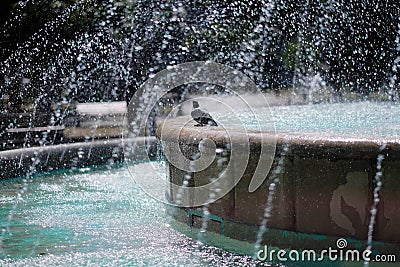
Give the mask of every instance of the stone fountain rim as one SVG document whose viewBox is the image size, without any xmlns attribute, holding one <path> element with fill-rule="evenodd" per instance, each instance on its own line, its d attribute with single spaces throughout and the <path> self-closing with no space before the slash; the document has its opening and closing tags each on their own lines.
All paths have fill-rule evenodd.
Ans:
<svg viewBox="0 0 400 267">
<path fill-rule="evenodd" d="M 32 159 L 38 159 L 39 161 L 36 165 L 37 171 L 35 174 L 63 169 L 66 170 L 73 168 L 73 159 L 77 157 L 78 153 L 82 153 L 82 157 L 79 161 L 79 168 L 83 167 L 102 166 L 108 164 L 110 159 L 116 162 L 124 162 L 123 146 L 127 139 L 117 138 L 116 139 L 96 140 L 97 141 L 69 143 L 37 147 L 22 148 L 0 151 L 0 166 L 2 166 L 2 172 L 0 172 L 0 180 L 19 177 L 26 176 L 32 163 Z M 155 137 L 136 137 L 134 141 L 144 141 L 151 143 L 155 143 Z"/>
<path fill-rule="evenodd" d="M 360 137 L 353 135 L 322 133 L 286 132 L 280 131 L 278 132 L 234 129 L 229 131 L 231 140 L 235 142 L 249 142 L 251 149 L 258 149 L 261 145 L 261 138 L 269 144 L 275 144 L 278 148 L 285 144 L 290 144 L 292 151 L 297 154 L 315 156 L 328 154 L 333 157 L 355 157 L 360 158 L 371 157 L 375 157 L 384 150 L 390 151 L 390 157 L 400 156 L 400 137 L 388 137 L 364 136 Z M 185 144 L 198 145 L 199 141 L 205 138 L 212 139 L 218 147 L 225 144 L 229 141 L 225 130 L 221 127 L 208 126 L 200 127 L 196 127 L 194 122 L 187 116 L 182 116 L 165 121 L 157 128 L 156 135 L 159 140 L 170 142 L 176 142 L 175 134 L 179 134 L 179 144 Z M 162 136 L 162 132 L 167 133 Z M 385 143 L 385 147 L 381 146 Z"/>
</svg>

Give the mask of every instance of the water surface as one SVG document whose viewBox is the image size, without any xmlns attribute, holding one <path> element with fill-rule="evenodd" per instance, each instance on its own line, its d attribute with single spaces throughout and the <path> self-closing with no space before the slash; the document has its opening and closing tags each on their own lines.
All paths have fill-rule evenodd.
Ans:
<svg viewBox="0 0 400 267">
<path fill-rule="evenodd" d="M 400 137 L 400 105 L 388 102 L 358 102 L 356 103 L 341 103 L 327 104 L 305 105 L 281 106 L 271 107 L 270 112 L 265 108 L 261 108 L 253 109 L 254 113 L 247 111 L 235 111 L 235 115 L 241 120 L 239 121 L 232 120 L 232 113 L 220 114 L 214 116 L 228 127 L 235 127 L 242 124 L 246 129 L 270 129 L 275 125 L 276 131 L 310 133 L 319 133 L 336 135 L 340 134 L 349 135 L 360 137 Z"/>
<path fill-rule="evenodd" d="M 171 266 L 255 266 L 256 262 L 249 257 L 227 252 L 212 246 L 202 245 L 178 231 L 172 224 L 172 219 L 166 215 L 164 204 L 157 202 L 145 194 L 131 178 L 126 168 L 111 170 L 64 174 L 37 177 L 28 182 L 27 190 L 18 201 L 17 194 L 23 183 L 21 179 L 0 181 L 0 222 L 4 229 L 1 247 L 0 265 L 21 266 Z M 144 169 L 151 166 L 141 163 Z M 9 218 L 10 211 L 14 216 Z"/>
</svg>

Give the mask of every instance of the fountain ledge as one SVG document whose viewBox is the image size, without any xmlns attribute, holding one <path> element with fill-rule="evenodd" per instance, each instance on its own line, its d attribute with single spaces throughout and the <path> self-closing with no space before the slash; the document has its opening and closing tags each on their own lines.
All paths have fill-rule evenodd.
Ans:
<svg viewBox="0 0 400 267">
<path fill-rule="evenodd" d="M 24 176 L 29 173 L 31 166 L 35 167 L 34 173 L 48 172 L 58 170 L 76 168 L 95 167 L 105 165 L 113 166 L 123 162 L 124 158 L 123 147 L 123 139 L 108 139 L 104 140 L 63 144 L 47 146 L 23 148 L 3 151 L 0 151 L 0 166 L 2 166 L 2 172 L 0 172 L 0 179 L 14 178 Z M 154 146 L 156 141 L 155 137 L 138 137 L 133 140 L 127 141 L 145 141 L 150 146 Z M 147 155 L 137 155 L 138 158 L 147 158 Z M 146 153 L 144 150 L 142 153 Z"/>
<path fill-rule="evenodd" d="M 349 135 L 333 133 L 313 133 L 291 132 L 270 132 L 262 131 L 229 129 L 230 138 L 232 142 L 248 142 L 251 150 L 256 150 L 260 149 L 262 138 L 266 144 L 276 141 L 277 146 L 284 144 L 289 143 L 292 151 L 295 150 L 297 155 L 306 155 L 321 156 L 331 152 L 334 157 L 336 153 L 342 157 L 346 157 L 346 152 L 348 157 L 358 157 L 362 158 L 367 157 L 376 156 L 380 153 L 386 154 L 387 157 L 392 158 L 400 156 L 400 137 L 387 137 L 365 136 L 361 137 L 353 135 Z M 168 124 L 162 124 L 157 130 L 156 136 L 160 139 L 162 131 L 168 133 L 179 134 L 179 142 L 183 144 L 190 144 L 197 145 L 204 138 L 212 139 L 217 146 L 224 146 L 230 142 L 227 131 L 221 127 L 214 127 L 210 126 L 200 127 L 196 127 L 193 122 L 187 123 L 190 119 L 186 116 L 168 120 Z M 163 134 L 162 141 L 175 141 L 177 136 L 169 134 Z M 381 148 L 384 143 L 386 147 L 382 153 Z"/>
</svg>

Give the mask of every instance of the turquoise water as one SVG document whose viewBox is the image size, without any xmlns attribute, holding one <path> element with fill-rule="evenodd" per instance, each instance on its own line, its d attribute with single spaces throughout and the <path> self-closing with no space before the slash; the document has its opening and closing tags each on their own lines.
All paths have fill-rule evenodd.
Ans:
<svg viewBox="0 0 400 267">
<path fill-rule="evenodd" d="M 373 137 L 400 137 L 400 105 L 387 102 L 382 102 L 378 103 L 372 102 L 359 102 L 357 103 L 341 103 L 329 104 L 307 105 L 281 106 L 271 107 L 271 114 L 266 108 L 258 108 L 254 110 L 257 117 L 252 116 L 252 113 L 248 111 L 236 111 L 236 115 L 240 118 L 242 124 L 247 129 L 258 129 L 261 125 L 261 129 L 270 129 L 273 122 L 277 131 L 290 132 L 334 134 L 341 134 L 362 137 L 368 136 Z M 236 127 L 237 121 L 232 126 L 232 114 L 218 114 L 215 116 L 229 127 Z"/>
<path fill-rule="evenodd" d="M 33 178 L 28 184 L 26 192 L 18 200 L 17 195 L 23 180 L 8 180 L 0 182 L 0 222 L 3 228 L 9 226 L 7 231 L 3 232 L 3 236 L 0 253 L 0 265 L 19 266 L 213 266 L 255 266 L 260 264 L 249 257 L 227 252 L 212 246 L 203 245 L 181 233 L 172 223 L 172 219 L 165 214 L 165 206 L 148 197 L 131 178 L 126 168 L 92 172 L 85 170 L 81 173 L 52 175 Z M 148 163 L 141 163 L 144 170 Z M 9 219 L 10 210 L 14 215 Z"/>
<path fill-rule="evenodd" d="M 81 173 L 68 173 L 37 177 L 28 181 L 26 191 L 19 199 L 17 195 L 23 183 L 21 179 L 0 181 L 0 222 L 3 230 L 0 254 L 0 265 L 15 266 L 176 266 L 264 266 L 268 265 L 254 260 L 250 257 L 228 252 L 210 245 L 201 244 L 185 235 L 189 230 L 178 225 L 166 214 L 164 204 L 157 202 L 145 194 L 132 179 L 126 168 L 100 171 L 81 170 Z M 400 106 L 388 103 L 364 103 L 271 107 L 272 117 L 268 115 L 267 110 L 257 109 L 256 113 L 263 126 L 270 126 L 273 120 L 277 131 L 336 133 L 360 136 L 383 136 L 398 137 L 400 133 Z M 236 246 L 232 251 L 244 251 L 254 244 L 232 243 L 226 238 L 215 235 L 219 245 Z M 257 129 L 257 120 L 248 113 L 238 111 L 239 118 L 246 121 L 246 129 Z M 219 114 L 218 119 L 232 122 L 229 117 Z M 141 163 L 141 169 L 150 168 L 149 163 Z"/>
</svg>

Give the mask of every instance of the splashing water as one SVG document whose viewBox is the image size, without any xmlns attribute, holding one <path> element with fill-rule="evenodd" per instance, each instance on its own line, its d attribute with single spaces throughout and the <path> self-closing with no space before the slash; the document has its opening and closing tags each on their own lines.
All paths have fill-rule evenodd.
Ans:
<svg viewBox="0 0 400 267">
<path fill-rule="evenodd" d="M 25 177 L 22 179 L 22 183 L 19 190 L 16 195 L 16 198 L 11 208 L 8 213 L 7 220 L 3 225 L 1 234 L 0 239 L 0 253 L 4 255 L 5 253 L 3 249 L 3 244 L 4 240 L 6 237 L 6 235 L 12 236 L 13 234 L 11 229 L 10 228 L 12 225 L 14 217 L 18 209 L 19 205 L 23 202 L 24 202 L 24 198 L 23 200 L 25 194 L 29 188 L 29 183 L 31 183 L 34 175 L 36 174 L 36 167 L 39 162 L 38 161 L 36 153 L 35 154 L 31 159 L 32 162 L 27 172 Z M 21 155 L 21 160 L 23 156 L 24 155 Z"/>
<path fill-rule="evenodd" d="M 194 154 L 193 153 L 192 160 L 189 165 L 189 171 L 185 173 L 183 178 L 184 178 L 181 186 L 178 190 L 176 196 L 176 201 L 175 201 L 178 205 L 182 204 L 183 190 L 183 188 L 188 187 L 190 184 L 190 179 L 191 181 L 193 177 L 193 173 L 195 172 L 194 160 L 198 159 L 201 155 L 201 154 L 202 153 L 198 152 Z"/>
<path fill-rule="evenodd" d="M 30 86 L 41 94 L 51 95 L 45 88 L 53 92 L 67 95 L 66 99 L 84 97 L 86 92 L 90 95 L 98 89 L 106 91 L 97 100 L 113 98 L 120 94 L 125 99 L 131 97 L 135 87 L 148 77 L 169 65 L 196 60 L 215 60 L 242 70 L 264 88 L 275 90 L 291 87 L 301 75 L 307 74 L 311 77 L 318 74 L 326 82 L 337 90 L 351 88 L 355 85 L 367 88 L 362 90 L 373 92 L 376 88 L 369 88 L 370 79 L 381 79 L 382 85 L 389 84 L 389 76 L 382 72 L 390 72 L 389 65 L 397 71 L 398 30 L 392 25 L 398 25 L 392 6 L 383 2 L 376 5 L 373 10 L 387 10 L 390 15 L 380 14 L 375 21 L 360 15 L 371 11 L 357 1 L 346 3 L 334 0 L 321 3 L 306 2 L 300 7 L 295 4 L 270 0 L 266 1 L 235 1 L 231 3 L 216 3 L 177 1 L 76 1 L 64 6 L 64 10 L 45 23 L 30 37 L 4 59 L 0 72 L 8 78 L 3 88 L 7 90 L 22 77 L 31 77 L 35 84 Z M 96 18 L 87 30 L 74 32 L 67 38 L 63 36 L 51 39 L 58 29 L 67 28 L 80 11 L 87 9 L 94 13 Z M 27 6 L 39 5 L 42 1 L 19 1 L 11 19 L 5 23 L 6 29 L 18 25 Z M 396 91 L 398 82 L 393 75 L 390 84 L 390 91 Z M 50 56 L 49 62 L 36 63 L 32 58 Z M 384 43 L 373 39 L 376 34 L 383 35 Z M 362 78 L 351 74 L 353 68 Z M 347 42 L 349 35 L 354 41 L 351 45 Z M 382 48 L 390 51 L 377 54 Z M 365 55 L 371 56 L 373 60 L 365 60 Z M 60 1 L 53 1 L 56 7 Z M 356 71 L 353 66 L 360 66 Z"/>
<path fill-rule="evenodd" d="M 376 216 L 378 211 L 378 205 L 380 201 L 379 193 L 382 186 L 382 183 L 381 178 L 383 174 L 382 171 L 382 163 L 384 159 L 385 158 L 383 154 L 379 154 L 377 158 L 377 162 L 376 167 L 377 171 L 375 177 L 374 176 L 375 186 L 373 193 L 373 203 L 370 211 L 371 215 L 370 220 L 368 227 L 367 244 L 365 251 L 369 251 L 371 254 L 372 250 L 372 245 L 374 228 L 376 220 Z M 386 148 L 386 144 L 383 144 L 380 148 L 380 152 L 381 152 Z M 363 266 L 369 266 L 369 261 L 365 261 Z"/>
<path fill-rule="evenodd" d="M 199 252 L 197 242 L 181 233 L 186 226 L 178 224 L 174 225 L 170 218 L 165 215 L 165 206 L 146 195 L 137 184 L 132 181 L 126 168 L 109 170 L 93 170 L 85 172 L 47 175 L 34 178 L 14 214 L 14 218 L 10 225 L 13 235 L 5 235 L 2 245 L 2 255 L 0 255 L 0 266 L 83 266 L 89 263 L 101 266 L 111 265 L 116 266 L 126 265 L 134 266 L 255 266 L 258 262 L 248 257 L 224 251 L 218 248 L 206 245 Z M 15 185 L 18 180 L 0 181 L 1 189 L 1 198 L 0 223 L 4 225 L 7 221 L 8 211 L 16 200 Z M 144 169 L 151 163 L 142 163 Z"/>
<path fill-rule="evenodd" d="M 395 101 L 398 102 L 399 100 L 399 92 L 395 90 L 397 80 L 398 80 L 399 75 L 398 74 L 398 65 L 400 61 L 400 56 L 399 56 L 395 58 L 395 59 L 392 66 L 393 75 L 390 77 L 389 86 L 388 96 L 389 100 Z M 397 45 L 396 50 L 400 52 L 400 23 L 398 23 L 397 28 L 397 35 L 395 41 Z"/>
<path fill-rule="evenodd" d="M 273 203 L 274 198 L 276 190 L 276 188 L 280 182 L 279 174 L 280 176 L 284 171 L 283 167 L 285 159 L 290 147 L 290 143 L 285 143 L 281 152 L 278 162 L 276 166 L 272 172 L 271 183 L 268 189 L 268 196 L 266 204 L 264 211 L 263 218 L 258 231 L 256 241 L 254 247 L 254 257 L 256 258 L 258 252 L 260 248 L 264 233 L 267 231 L 267 226 L 268 222 L 272 215 Z"/>
<path fill-rule="evenodd" d="M 210 189 L 208 202 L 202 208 L 204 216 L 202 218 L 202 224 L 198 234 L 198 239 L 200 243 L 204 239 L 204 235 L 207 229 L 209 220 L 210 220 L 210 213 L 209 208 L 210 204 L 214 203 L 215 200 L 219 198 L 218 194 L 221 190 L 220 188 L 220 184 L 217 179 L 213 178 L 209 178 L 209 182 L 213 184 L 213 185 Z M 224 156 L 224 151 L 226 150 L 221 149 L 217 149 L 221 154 L 222 155 L 218 155 L 217 166 L 218 169 L 223 169 L 223 166 L 227 161 L 228 160 L 226 156 Z M 221 170 L 218 175 L 218 178 L 220 178 L 225 174 L 225 170 Z"/>
<path fill-rule="evenodd" d="M 53 42 L 47 42 L 57 29 L 63 26 L 76 10 L 90 6 L 94 1 L 77 1 L 66 9 L 61 15 L 48 22 L 1 63 L 0 74 L 7 77 L 1 85 L 2 92 L 7 91 L 23 77 L 35 76 L 25 91 L 37 90 L 39 95 L 34 101 L 35 105 L 42 99 L 53 93 L 60 96 L 68 104 L 86 94 L 90 95 L 97 90 L 104 94 L 95 100 L 107 100 L 120 97 L 119 90 L 123 88 L 122 99 L 129 99 L 136 85 L 167 65 L 190 60 L 213 59 L 244 70 L 264 88 L 279 89 L 289 87 L 286 81 L 293 77 L 292 85 L 298 80 L 303 80 L 301 86 L 314 90 L 330 78 L 333 86 L 337 87 L 347 73 L 353 73 L 354 67 L 363 64 L 359 69 L 362 73 L 370 68 L 364 63 L 376 61 L 374 50 L 380 51 L 368 37 L 374 35 L 374 28 L 379 34 L 379 28 L 372 27 L 367 20 L 361 21 L 361 29 L 355 22 L 355 16 L 350 9 L 357 5 L 357 0 L 343 4 L 339 1 L 330 1 L 321 4 L 323 13 L 310 14 L 313 9 L 317 10 L 310 1 L 296 15 L 294 4 L 272 1 L 261 1 L 261 8 L 253 13 L 252 7 L 259 8 L 256 2 L 232 2 L 226 10 L 217 4 L 206 8 L 187 7 L 185 2 L 155 1 L 106 1 L 94 6 L 106 9 L 107 17 L 100 20 L 94 31 L 75 34 L 69 39 L 58 39 Z M 371 119 L 382 113 L 368 107 L 377 105 L 367 103 L 360 119 L 356 120 L 357 126 L 370 134 L 370 125 L 374 125 L 374 134 L 380 136 L 399 135 L 397 123 L 389 119 L 395 107 L 386 108 L 385 117 L 377 118 L 385 127 L 380 127 Z M 357 31 L 366 36 L 365 40 L 372 45 L 372 49 L 351 49 L 350 58 L 345 64 L 337 64 L 334 58 L 344 58 L 346 44 L 330 42 L 335 39 L 339 40 L 343 29 L 351 33 L 342 36 L 353 36 Z M 368 246 L 371 242 L 381 183 L 381 163 L 385 157 L 377 158 L 376 186 L 374 192 L 374 205 L 372 209 L 368 238 Z M 321 112 L 303 107 L 304 113 L 296 115 L 289 111 L 288 117 L 299 131 L 315 129 L 303 120 Z M 340 133 L 347 133 L 351 130 L 360 133 L 351 119 L 356 111 L 343 108 L 341 114 L 343 119 L 338 122 Z M 265 226 L 259 232 L 261 241 L 273 207 L 273 196 L 279 180 L 274 172 L 264 216 Z M 398 101 L 397 76 L 399 57 L 394 54 L 393 74 L 390 79 L 388 96 L 392 100 Z M 369 77 L 344 82 L 339 89 L 360 90 L 352 86 L 366 87 L 371 93 L 375 88 L 368 88 L 368 78 L 382 75 L 373 72 Z M 34 158 L 32 167 L 24 180 L 19 193 L 22 198 L 28 190 L 31 177 L 36 171 Z M 117 8 L 127 3 L 133 5 L 124 7 L 116 27 L 111 25 Z M 399 51 L 400 24 L 390 23 L 397 26 L 396 38 L 386 38 L 395 40 L 395 54 Z M 19 197 L 9 213 L 7 225 L 10 225 L 20 202 Z M 20 1 L 15 12 L 21 12 L 30 3 L 34 4 L 40 1 Z M 303 64 L 302 60 L 316 62 L 319 56 L 328 57 L 328 61 L 312 65 Z M 49 56 L 49 62 L 38 64 L 31 58 Z M 293 35 L 299 45 L 293 44 L 296 50 L 293 57 L 289 52 Z M 279 61 L 284 57 L 296 63 L 294 68 Z M 7 25 L 18 24 L 21 14 L 17 14 Z M 284 119 L 278 118 L 277 125 L 286 131 Z M 191 176 L 185 175 L 182 186 L 188 186 Z M 314 50 L 299 46 L 306 43 L 319 48 Z M 2 232 L 0 243 L 10 230 L 8 226 Z M 202 227 L 206 230 L 208 217 L 204 216 Z M 141 108 L 145 108 L 145 103 L 150 96 L 145 94 Z M 320 129 L 329 131 L 331 125 L 322 125 Z M 233 34 L 226 29 L 242 29 Z M 343 69 L 330 71 L 336 64 Z M 281 14 L 295 15 L 293 20 Z M 310 74 L 311 80 L 307 80 L 303 73 Z M 89 138 L 94 139 L 95 126 Z M 370 56 L 371 60 L 364 60 L 364 54 Z M 41 144 L 45 143 L 48 136 L 44 135 Z M 47 52 L 38 52 L 41 45 Z M 67 115 L 65 109 L 60 120 Z M 81 160 L 79 154 L 73 162 Z M 256 17 L 256 23 L 248 18 Z M 378 132 L 386 128 L 390 132 Z M 303 54 L 301 48 L 309 49 Z M 317 25 L 309 24 L 314 19 Z M 380 31 L 387 36 L 389 31 Z M 314 52 L 325 52 L 321 56 Z M 30 138 L 27 132 L 25 142 Z M 378 6 L 376 10 L 386 10 Z M 287 21 L 300 21 L 291 24 Z M 311 124 L 317 121 L 312 117 Z M 205 214 L 209 207 L 204 207 Z"/>
</svg>

